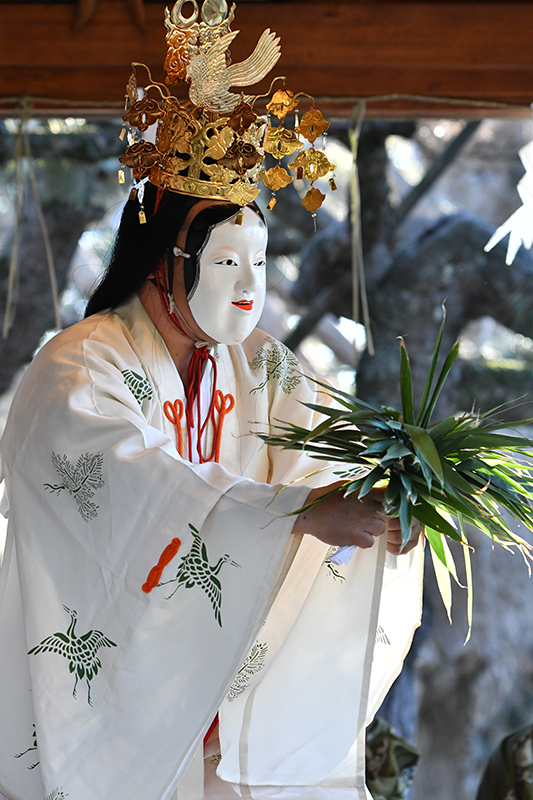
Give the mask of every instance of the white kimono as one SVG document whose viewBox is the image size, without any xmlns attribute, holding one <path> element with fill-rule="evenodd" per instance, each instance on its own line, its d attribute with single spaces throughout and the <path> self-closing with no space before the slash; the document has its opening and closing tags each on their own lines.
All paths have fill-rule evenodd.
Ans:
<svg viewBox="0 0 533 800">
<path fill-rule="evenodd" d="M 236 402 L 223 421 L 219 463 L 199 463 L 195 447 L 181 459 L 176 448 L 176 428 L 164 413 L 165 401 L 185 400 L 182 382 L 162 340 L 137 297 L 114 313 L 95 315 L 60 333 L 39 352 L 18 390 L 0 448 L 0 479 L 7 481 L 3 511 L 9 521 L 5 556 L 0 575 L 0 790 L 12 800 L 164 800 L 171 797 L 219 708 L 222 754 L 217 774 L 224 780 L 248 786 L 289 785 L 358 788 L 354 796 L 364 798 L 364 729 L 401 666 L 420 616 L 421 548 L 385 566 L 385 536 L 372 549 L 357 551 L 350 564 L 337 568 L 327 562 L 328 547 L 311 536 L 292 536 L 293 512 L 305 503 L 311 481 L 284 486 L 316 469 L 317 461 L 266 445 L 249 431 L 266 429 L 275 419 L 311 426 L 315 415 L 300 402 L 317 402 L 315 385 L 303 376 L 297 361 L 285 347 L 256 329 L 242 346 L 217 346 L 218 388 Z M 206 368 L 200 394 L 204 410 L 211 391 L 211 369 Z M 209 425 L 203 440 L 204 453 L 212 450 L 213 428 Z M 329 483 L 332 472 L 317 479 Z"/>
</svg>

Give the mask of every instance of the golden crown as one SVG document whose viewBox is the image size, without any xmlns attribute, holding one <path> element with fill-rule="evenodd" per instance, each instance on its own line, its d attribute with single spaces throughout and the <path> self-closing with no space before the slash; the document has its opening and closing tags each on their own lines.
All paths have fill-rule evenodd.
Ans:
<svg viewBox="0 0 533 800">
<path fill-rule="evenodd" d="M 232 64 L 228 48 L 240 31 L 231 31 L 230 25 L 234 18 L 235 3 L 228 12 L 227 0 L 204 0 L 200 12 L 196 0 L 177 0 L 171 11 L 165 10 L 168 49 L 164 67 L 167 74 L 166 85 L 153 80 L 148 67 L 135 62 L 127 87 L 127 110 L 122 119 L 128 126 L 128 149 L 119 162 L 132 169 L 136 185 L 140 188 L 144 178 L 162 188 L 202 198 L 223 199 L 241 206 L 253 201 L 259 193 L 259 178 L 272 192 L 269 209 L 276 203 L 275 192 L 291 183 L 293 179 L 288 170 L 295 172 L 298 179 L 306 179 L 311 185 L 301 202 L 314 215 L 326 197 L 314 184 L 335 169 L 323 151 L 315 150 L 315 141 L 330 127 L 310 96 L 303 93 L 295 94 L 284 86 L 271 94 L 273 81 L 268 95 L 251 96 L 230 91 L 230 87 L 249 87 L 261 81 L 276 64 L 280 56 L 279 38 L 268 29 L 263 32 L 252 54 L 242 62 Z M 189 83 L 189 100 L 181 103 L 167 87 L 182 82 Z M 297 107 L 303 95 L 313 103 L 298 122 Z M 136 73 L 141 66 L 148 73 L 148 83 L 140 90 Z M 267 152 L 277 159 L 278 164 L 265 171 L 261 166 Z M 157 122 L 155 143 L 143 140 L 142 134 Z M 259 97 L 268 98 L 265 115 L 258 113 L 253 107 Z M 294 131 L 284 126 L 285 116 L 295 111 Z M 183 16 L 182 7 L 192 2 L 193 12 L 190 17 Z M 294 155 L 295 159 L 284 168 L 281 164 L 282 158 Z M 271 125 L 271 115 L 279 119 L 279 125 Z M 143 222 L 142 195 L 140 190 L 141 209 L 140 218 Z M 336 188 L 333 176 L 329 181 L 332 189 Z M 311 144 L 305 149 L 303 138 Z"/>
</svg>

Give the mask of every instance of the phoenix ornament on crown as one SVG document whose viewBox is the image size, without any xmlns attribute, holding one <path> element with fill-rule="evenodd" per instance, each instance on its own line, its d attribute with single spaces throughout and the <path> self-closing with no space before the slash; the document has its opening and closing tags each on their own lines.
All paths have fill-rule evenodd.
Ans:
<svg viewBox="0 0 533 800">
<path fill-rule="evenodd" d="M 260 96 L 244 94 L 244 88 L 251 87 L 265 78 L 280 58 L 280 38 L 268 29 L 264 31 L 250 56 L 242 62 L 232 63 L 229 48 L 239 32 L 230 30 L 235 13 L 235 3 L 229 9 L 226 0 L 204 0 L 200 8 L 196 0 L 178 0 L 172 8 L 165 11 L 168 50 L 164 66 L 167 75 L 165 84 L 154 81 L 148 68 L 135 62 L 127 87 L 127 110 L 123 118 L 128 127 L 129 148 L 119 161 L 132 169 L 141 207 L 140 220 L 145 221 L 142 206 L 144 178 L 165 189 L 204 198 L 223 199 L 242 206 L 254 200 L 259 193 L 258 180 L 262 181 L 273 193 L 269 208 L 273 207 L 277 190 L 294 180 L 280 163 L 283 158 L 303 149 L 305 138 L 312 146 L 301 152 L 294 164 L 299 180 L 304 174 L 311 187 L 301 202 L 308 209 L 311 195 L 315 214 L 317 191 L 314 187 L 315 179 L 336 168 L 314 148 L 315 139 L 330 127 L 312 102 L 311 110 L 304 114 L 312 124 L 297 125 L 296 132 L 283 125 L 288 113 L 295 110 L 304 93 L 296 94 L 284 87 L 276 90 L 266 105 L 267 114 L 261 114 L 253 108 Z M 172 95 L 168 87 L 180 83 L 189 84 L 189 99 L 182 102 Z M 155 122 L 158 126 L 154 144 L 143 140 L 141 135 Z M 141 66 L 147 71 L 148 82 L 139 93 L 137 74 Z M 267 152 L 277 160 L 277 166 L 266 171 L 261 168 Z M 308 169 L 309 164 L 320 164 L 320 170 Z M 277 117 L 279 124 L 271 125 L 271 116 Z M 183 11 L 193 7 L 189 17 Z"/>
</svg>

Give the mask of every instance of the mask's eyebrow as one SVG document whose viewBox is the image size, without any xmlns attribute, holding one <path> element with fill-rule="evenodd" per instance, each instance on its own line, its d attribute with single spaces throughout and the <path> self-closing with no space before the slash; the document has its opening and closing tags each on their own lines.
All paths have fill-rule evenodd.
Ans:
<svg viewBox="0 0 533 800">
<path fill-rule="evenodd" d="M 231 245 L 221 245 L 211 251 L 211 257 L 217 258 L 218 257 L 234 256 L 238 254 Z"/>
</svg>

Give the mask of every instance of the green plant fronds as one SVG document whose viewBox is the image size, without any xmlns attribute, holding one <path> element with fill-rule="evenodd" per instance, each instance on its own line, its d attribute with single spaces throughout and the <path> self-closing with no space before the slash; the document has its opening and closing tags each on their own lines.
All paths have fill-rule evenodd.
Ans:
<svg viewBox="0 0 533 800">
<path fill-rule="evenodd" d="M 511 529 L 504 512 L 533 531 L 533 487 L 531 458 L 533 439 L 502 432 L 510 427 L 533 422 L 501 423 L 495 409 L 486 413 L 469 412 L 432 423 L 432 414 L 445 381 L 458 355 L 459 341 L 451 347 L 437 376 L 437 368 L 445 321 L 445 309 L 419 408 L 414 408 L 410 361 L 404 341 L 400 338 L 400 382 L 402 410 L 371 404 L 316 380 L 334 402 L 333 408 L 307 403 L 309 408 L 322 414 L 324 420 L 311 430 L 292 424 L 279 423 L 271 435 L 259 434 L 268 444 L 306 452 L 312 457 L 339 463 L 340 490 L 346 495 L 356 492 L 361 499 L 375 487 L 385 488 L 384 506 L 387 513 L 400 519 L 404 544 L 409 538 L 413 518 L 425 526 L 427 539 L 436 569 L 437 580 L 448 615 L 451 611 L 450 575 L 457 579 L 452 556 L 446 541 L 451 538 L 461 544 L 464 553 L 468 596 L 469 639 L 472 621 L 471 551 L 464 525 L 473 525 L 505 549 L 518 550 L 527 562 L 533 561 L 533 546 Z"/>
</svg>

